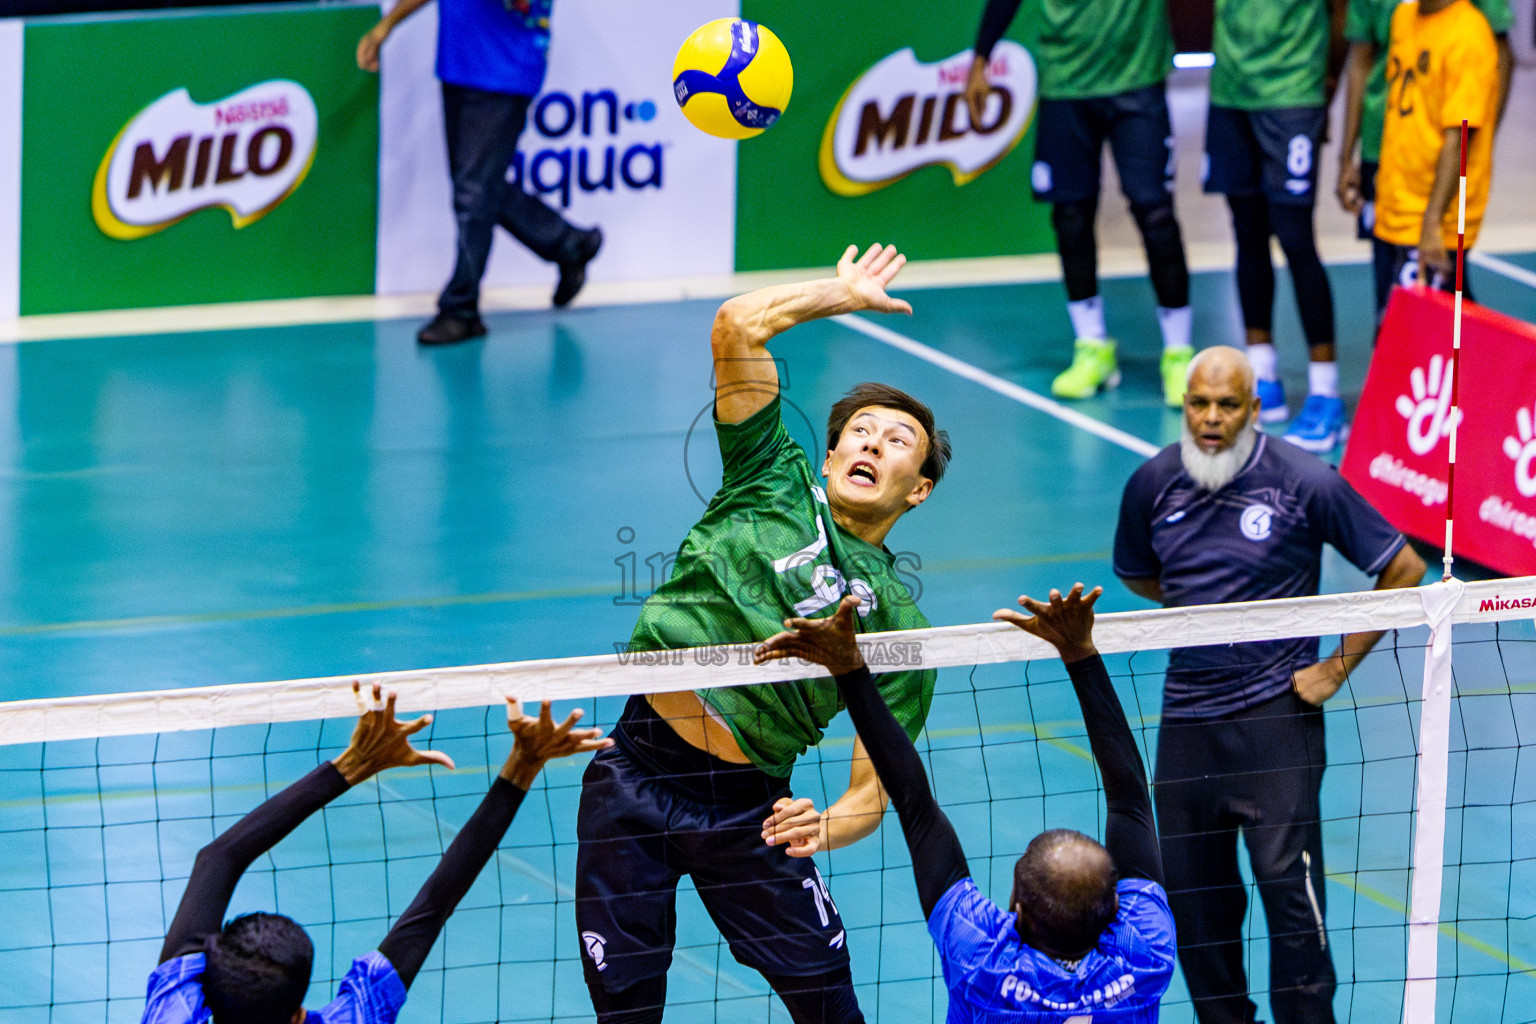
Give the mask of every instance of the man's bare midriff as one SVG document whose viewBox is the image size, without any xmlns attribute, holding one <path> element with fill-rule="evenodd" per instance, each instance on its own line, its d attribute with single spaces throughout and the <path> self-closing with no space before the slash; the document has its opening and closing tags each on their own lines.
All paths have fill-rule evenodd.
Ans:
<svg viewBox="0 0 1536 1024">
<path fill-rule="evenodd" d="M 652 708 L 688 744 L 726 762 L 740 764 L 750 763 L 750 759 L 744 754 L 730 729 L 711 717 L 698 695 L 690 690 L 651 695 L 647 698 Z"/>
</svg>

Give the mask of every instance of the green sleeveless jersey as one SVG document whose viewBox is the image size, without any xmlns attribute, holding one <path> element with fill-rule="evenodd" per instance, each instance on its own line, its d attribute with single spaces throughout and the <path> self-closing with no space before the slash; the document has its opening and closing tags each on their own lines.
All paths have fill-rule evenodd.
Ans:
<svg viewBox="0 0 1536 1024">
<path fill-rule="evenodd" d="M 1387 95 L 1386 67 L 1389 47 L 1392 15 L 1401 0 L 1349 0 L 1345 36 L 1348 41 L 1374 44 L 1376 56 L 1369 75 L 1363 99 L 1360 135 L 1361 160 L 1374 163 L 1378 162 L 1385 118 Z M 1472 0 L 1473 4 L 1483 13 L 1495 35 L 1507 34 L 1512 27 L 1513 15 L 1508 0 Z"/>
<path fill-rule="evenodd" d="M 804 451 L 787 435 L 776 397 L 768 406 L 740 424 L 716 423 L 724 470 L 722 486 L 682 544 L 671 575 L 644 604 L 628 649 L 635 652 L 761 641 L 780 631 L 787 616 L 820 617 L 832 612 L 845 591 L 861 597 L 860 632 L 923 628 L 929 626 L 897 572 L 893 555 L 842 530 L 833 521 L 826 497 Z M 786 778 L 798 757 L 822 738 L 826 726 L 842 706 L 834 680 L 821 678 L 697 691 L 699 696 L 725 719 L 743 751 L 759 769 Z M 921 732 L 931 705 L 936 673 L 915 667 L 920 651 L 895 646 L 869 659 L 882 695 L 913 740 Z"/>
<path fill-rule="evenodd" d="M 1171 70 L 1174 49 L 1165 0 L 1043 0 L 1040 9 L 1039 43 L 1036 51 L 1040 98 L 1058 100 L 1104 97 L 1135 90 L 1164 81 Z"/>
<path fill-rule="evenodd" d="M 1213 48 L 1215 60 L 1210 79 L 1209 92 L 1211 105 L 1250 111 L 1323 106 L 1329 30 L 1328 0 L 1216 0 Z"/>
</svg>

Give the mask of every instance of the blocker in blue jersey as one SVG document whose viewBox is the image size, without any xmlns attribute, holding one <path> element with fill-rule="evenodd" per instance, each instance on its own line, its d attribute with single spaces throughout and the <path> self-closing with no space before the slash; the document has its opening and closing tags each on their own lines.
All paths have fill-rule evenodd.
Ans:
<svg viewBox="0 0 1536 1024">
<path fill-rule="evenodd" d="M 755 654 L 758 662 L 797 657 L 831 668 L 851 718 L 897 811 L 910 849 L 920 901 L 941 960 L 950 997 L 947 1020 L 953 1024 L 1067 1024 L 1073 1022 L 1154 1023 L 1174 969 L 1176 946 L 1173 918 L 1162 886 L 1162 868 L 1144 766 L 1110 679 L 1092 641 L 1093 606 L 1103 588 L 1084 594 L 1080 582 L 1065 596 L 1053 589 L 1047 604 L 1023 596 L 1018 601 L 1031 615 L 1003 609 L 994 615 L 1054 644 L 1066 665 L 1083 712 L 1089 742 L 1103 781 L 1108 812 L 1103 845 L 1074 830 L 1055 829 L 1037 835 L 1017 862 L 1008 912 L 983 895 L 971 876 L 958 836 L 936 801 L 915 747 L 879 694 L 856 642 L 853 617 L 859 599 L 847 596 L 833 618 L 785 620 L 786 631 L 764 642 Z"/>
<path fill-rule="evenodd" d="M 531 784 L 547 760 L 611 745 L 596 729 L 574 729 L 579 709 L 556 726 L 544 701 L 539 718 L 521 715 L 510 699 L 508 724 L 515 737 L 514 747 L 485 798 L 451 844 L 409 907 L 375 950 L 357 958 L 339 985 L 336 997 L 319 1011 L 305 1011 L 301 1002 L 310 983 L 314 945 L 301 925 L 279 914 L 252 912 L 220 925 L 238 882 L 247 868 L 315 812 L 353 786 L 388 768 L 430 764 L 454 768 L 447 754 L 414 749 L 409 737 L 431 723 L 430 715 L 405 724 L 395 719 L 395 694 L 384 700 L 377 685 L 345 751 L 257 807 L 198 853 L 182 899 L 162 947 L 159 966 L 150 974 L 143 1024 L 393 1024 L 406 1000 L 407 992 L 446 921 L 497 848 Z"/>
</svg>

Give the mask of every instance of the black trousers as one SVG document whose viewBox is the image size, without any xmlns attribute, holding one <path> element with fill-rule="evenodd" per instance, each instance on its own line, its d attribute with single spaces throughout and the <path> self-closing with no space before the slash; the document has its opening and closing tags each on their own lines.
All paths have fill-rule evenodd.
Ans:
<svg viewBox="0 0 1536 1024">
<path fill-rule="evenodd" d="M 441 312 L 468 318 L 477 314 L 479 289 L 489 255 L 494 227 L 499 223 L 532 252 L 546 261 L 556 261 L 575 229 L 538 198 L 506 182 L 506 175 L 516 152 L 517 141 L 525 125 L 530 97 L 490 92 L 444 83 L 442 87 L 444 120 L 457 230 L 457 253 L 453 275 L 438 301 Z"/>
<path fill-rule="evenodd" d="M 1164 719 L 1159 736 L 1154 789 L 1167 891 L 1178 931 L 1180 961 L 1200 1024 L 1249 1024 L 1256 1018 L 1243 963 L 1242 926 L 1249 899 L 1238 869 L 1237 842 L 1240 832 L 1247 847 L 1270 936 L 1270 1000 L 1276 1024 L 1331 1024 L 1336 979 L 1326 932 L 1319 793 L 1325 764 L 1323 713 L 1289 692 L 1235 715 L 1216 720 Z"/>
</svg>

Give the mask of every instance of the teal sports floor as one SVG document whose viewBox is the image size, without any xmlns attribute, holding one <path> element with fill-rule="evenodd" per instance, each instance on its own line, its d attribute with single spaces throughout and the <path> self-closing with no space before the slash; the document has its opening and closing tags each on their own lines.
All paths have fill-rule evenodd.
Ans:
<svg viewBox="0 0 1536 1024">
<path fill-rule="evenodd" d="M 418 349 L 411 320 L 0 345 L 0 699 L 53 697 L 601 653 L 626 639 L 654 567 L 677 546 L 717 483 L 707 334 L 716 301 L 490 315 L 489 339 L 439 351 Z M 1 969 L 0 1022 L 137 1021 L 147 974 L 195 850 L 263 797 L 344 746 L 350 723 L 337 722 L 0 749 Z M 790 432 L 815 451 L 826 409 L 854 381 L 881 379 L 924 397 L 955 441 L 950 475 L 888 538 L 935 625 L 981 621 L 1017 596 L 1079 581 L 1106 585 L 1101 611 L 1146 607 L 1111 577 L 1109 555 L 1120 490 L 1143 456 L 836 323 L 801 326 L 777 341 Z M 1467 636 L 1457 660 L 1462 697 L 1453 742 L 1481 748 L 1454 758 L 1448 874 L 1440 1020 L 1536 1020 L 1536 877 L 1528 856 L 1536 784 L 1529 756 L 1536 669 L 1530 620 Z M 432 741 L 459 759 L 458 773 L 403 771 L 357 790 L 305 825 L 248 875 L 233 909 L 277 908 L 311 925 L 318 949 L 312 1008 L 404 906 L 508 749 L 497 712 L 441 714 Z M 1418 657 L 1407 634 L 1395 654 L 1384 644 L 1330 710 L 1326 900 L 1340 982 L 1339 1019 L 1376 1022 L 1399 1016 Z M 553 764 L 412 990 L 405 1022 L 590 1019 L 571 907 L 578 763 Z M 1003 900 L 1014 856 L 1046 824 L 1099 831 L 1103 808 L 1059 664 L 942 672 L 927 741 L 937 792 L 956 820 L 979 880 Z M 848 926 L 862 1005 L 871 1022 L 940 1021 L 946 1001 L 915 900 L 900 830 L 890 821 L 877 839 L 819 858 Z M 1059 284 L 910 290 L 914 318 L 878 318 L 881 325 L 1039 395 L 1071 354 Z M 1161 406 L 1151 288 L 1138 277 L 1103 282 L 1111 332 L 1121 340 L 1122 388 L 1072 408 L 1155 447 L 1177 439 L 1178 414 Z M 683 892 L 668 1022 L 787 1020 L 755 975 L 733 964 L 694 895 Z M 1369 268 L 1333 266 L 1344 390 L 1357 394 L 1370 352 Z M 1192 281 L 1198 346 L 1240 339 L 1231 275 L 1205 272 Z M 1123 700 L 1154 750 L 1162 654 L 1115 659 Z M 845 785 L 850 732 L 843 720 L 797 770 L 796 790 L 822 799 Z M 1293 409 L 1305 392 L 1304 357 L 1288 281 L 1281 275 L 1276 327 Z M 1536 288 L 1478 266 L 1474 283 L 1485 305 L 1536 322 Z M 1324 590 L 1360 589 L 1368 581 L 1329 552 Z M 1262 914 L 1252 915 L 1251 984 L 1266 987 Z M 1181 979 L 1174 980 L 1162 1020 L 1192 1019 Z M 621 703 L 605 698 L 588 718 L 610 725 Z M 1503 258 L 1536 272 L 1534 254 Z"/>
</svg>

